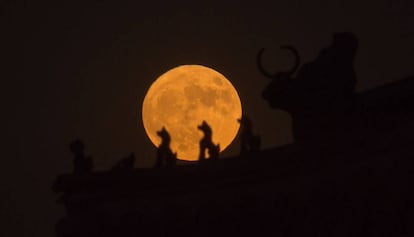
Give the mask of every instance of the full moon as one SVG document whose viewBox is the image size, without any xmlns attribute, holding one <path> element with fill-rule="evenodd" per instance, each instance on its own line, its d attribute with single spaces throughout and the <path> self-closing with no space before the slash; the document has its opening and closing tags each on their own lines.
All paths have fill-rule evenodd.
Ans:
<svg viewBox="0 0 414 237">
<path fill-rule="evenodd" d="M 150 87 L 144 99 L 142 107 L 142 119 L 145 130 L 152 143 L 158 147 L 162 140 L 157 136 L 157 132 L 164 127 L 169 133 L 171 137 L 171 142 L 170 146 L 173 152 L 177 152 L 178 159 L 192 161 L 198 160 L 199 150 L 199 141 L 203 137 L 203 133 L 197 129 L 198 125 L 202 124 L 203 120 L 207 122 L 212 129 L 212 139 L 215 144 L 220 143 L 220 152 L 229 146 L 236 136 L 240 126 L 237 119 L 241 117 L 242 111 L 241 101 L 236 90 L 230 82 L 220 73 L 208 67 L 200 65 L 183 65 L 174 68 L 166 72 L 157 78 Z"/>
</svg>

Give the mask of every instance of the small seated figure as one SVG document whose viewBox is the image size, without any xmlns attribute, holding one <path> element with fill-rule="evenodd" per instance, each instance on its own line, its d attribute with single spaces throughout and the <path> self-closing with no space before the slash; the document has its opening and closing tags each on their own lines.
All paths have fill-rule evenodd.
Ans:
<svg viewBox="0 0 414 237">
<path fill-rule="evenodd" d="M 112 169 L 113 170 L 133 170 L 135 161 L 135 156 L 133 152 L 131 152 L 129 156 L 125 157 L 118 161 Z"/>
<path fill-rule="evenodd" d="M 89 173 L 92 171 L 93 167 L 93 161 L 91 156 L 85 156 L 84 151 L 85 147 L 82 141 L 78 139 L 76 139 L 69 144 L 70 151 L 74 154 L 74 158 L 73 162 L 74 166 L 74 171 L 72 171 L 76 174 L 82 174 Z"/>
<path fill-rule="evenodd" d="M 240 142 L 241 147 L 240 154 L 241 157 L 247 156 L 252 153 L 259 151 L 261 146 L 261 140 L 260 136 L 256 135 L 253 134 L 253 127 L 250 118 L 243 114 L 241 118 L 237 120 L 240 124 L 241 125 Z"/>
<path fill-rule="evenodd" d="M 160 131 L 157 131 L 157 135 L 161 138 L 161 142 L 157 149 L 157 153 L 155 167 L 159 167 L 163 166 L 163 163 L 165 163 L 167 167 L 173 167 L 176 165 L 177 159 L 177 153 L 173 153 L 170 147 L 171 138 L 169 133 L 168 132 L 165 128 L 164 126 Z"/>
<path fill-rule="evenodd" d="M 200 161 L 204 161 L 206 159 L 205 155 L 207 150 L 210 159 L 214 160 L 218 159 L 220 150 L 220 146 L 218 143 L 217 145 L 213 143 L 212 138 L 212 130 L 210 126 L 205 122 L 207 121 L 203 121 L 202 124 L 197 127 L 200 130 L 204 133 L 204 137 L 200 140 L 200 148 L 199 159 Z"/>
</svg>

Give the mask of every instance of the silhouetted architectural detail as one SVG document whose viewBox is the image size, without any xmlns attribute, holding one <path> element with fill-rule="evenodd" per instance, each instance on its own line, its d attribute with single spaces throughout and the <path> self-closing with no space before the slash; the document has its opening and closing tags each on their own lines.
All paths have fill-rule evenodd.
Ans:
<svg viewBox="0 0 414 237">
<path fill-rule="evenodd" d="M 237 120 L 240 124 L 241 128 L 240 129 L 240 146 L 241 144 L 240 152 L 240 156 L 243 157 L 249 156 L 259 151 L 261 146 L 261 140 L 260 136 L 256 135 L 253 134 L 253 127 L 251 119 L 245 115 L 241 115 L 243 116 L 241 118 Z"/>
<path fill-rule="evenodd" d="M 220 145 L 218 143 L 217 145 L 213 143 L 212 138 L 212 130 L 210 126 L 208 125 L 206 121 L 203 121 L 202 124 L 197 127 L 200 130 L 204 133 L 204 137 L 201 139 L 199 144 L 200 146 L 199 160 L 203 162 L 206 158 L 206 149 L 207 151 L 210 159 L 214 160 L 218 158 L 219 156 L 220 149 Z"/>
<path fill-rule="evenodd" d="M 365 146 L 348 146 L 344 149 L 333 146 L 319 148 L 291 145 L 278 148 L 262 149 L 249 161 L 235 157 L 215 160 L 214 165 L 199 165 L 195 163 L 175 167 L 174 172 L 161 169 L 136 169 L 132 172 L 97 171 L 87 175 L 69 174 L 59 175 L 52 186 L 60 204 L 65 206 L 65 216 L 55 222 L 57 237 L 116 237 L 143 236 L 325 236 L 361 237 L 372 236 L 414 236 L 414 193 L 412 189 L 413 160 L 412 137 L 414 130 L 414 76 L 363 93 L 358 97 L 365 109 L 361 116 L 364 120 L 359 133 L 366 133 Z"/>
<path fill-rule="evenodd" d="M 157 135 L 161 138 L 161 142 L 157 149 L 157 153 L 155 167 L 160 167 L 164 165 L 168 167 L 172 167 L 176 165 L 177 159 L 177 153 L 173 153 L 170 147 L 171 138 L 170 135 L 164 126 L 160 131 L 157 131 Z"/>
<path fill-rule="evenodd" d="M 294 55 L 295 60 L 294 63 L 293 67 L 289 70 L 283 71 L 277 71 L 277 72 L 273 74 L 268 72 L 262 65 L 262 60 L 261 58 L 264 51 L 264 48 L 261 49 L 258 54 L 257 61 L 258 67 L 262 74 L 271 79 L 280 81 L 284 79 L 287 83 L 290 79 L 292 79 L 293 74 L 295 73 L 298 68 L 300 64 L 300 57 L 298 51 L 292 46 L 281 46 L 281 50 L 282 49 L 290 50 Z"/>
<path fill-rule="evenodd" d="M 345 125 L 346 121 L 346 117 L 355 107 L 355 96 L 354 89 L 357 81 L 353 66 L 358 46 L 358 41 L 355 35 L 349 32 L 334 33 L 332 46 L 321 50 L 318 56 L 314 61 L 306 63 L 300 68 L 295 79 L 292 75 L 297 68 L 299 63 L 299 55 L 292 46 L 284 47 L 293 51 L 296 58 L 294 68 L 286 72 L 280 72 L 273 74 L 268 73 L 262 66 L 261 57 L 263 49 L 258 53 L 257 62 L 259 70 L 267 77 L 272 79 L 271 83 L 265 88 L 262 94 L 263 98 L 268 101 L 271 107 L 281 109 L 289 112 L 292 116 L 295 141 L 309 140 L 313 137 L 335 131 L 347 129 Z"/>
<path fill-rule="evenodd" d="M 200 166 L 196 164 L 177 166 L 172 173 L 161 169 L 137 169 L 125 175 L 112 172 L 95 172 L 89 175 L 66 174 L 57 177 L 53 190 L 59 195 L 60 204 L 65 205 L 66 213 L 56 224 L 57 237 L 112 237 L 147 236 L 308 236 L 330 237 L 335 236 L 351 237 L 382 236 L 414 236 L 413 222 L 414 218 L 413 209 L 414 192 L 412 192 L 412 162 L 411 135 L 414 131 L 414 125 L 407 129 L 399 129 L 395 136 L 396 142 L 389 148 L 390 154 L 378 149 L 378 141 L 391 134 L 387 132 L 373 138 L 372 145 L 362 151 L 353 147 L 340 151 L 333 149 L 321 150 L 311 153 L 306 149 L 289 149 L 293 147 L 264 149 L 257 153 L 252 161 L 232 157 L 216 160 L 213 165 Z"/>
<path fill-rule="evenodd" d="M 84 151 L 85 147 L 82 141 L 77 139 L 77 140 L 72 141 L 69 146 L 70 150 L 74 155 L 73 166 L 74 164 L 74 173 L 81 174 L 89 173 L 92 171 L 93 167 L 93 161 L 91 157 L 89 156 L 85 156 Z"/>
<path fill-rule="evenodd" d="M 91 171 L 92 162 L 86 162 L 83 143 L 77 140 L 71 143 L 70 147 L 75 156 L 75 173 L 58 175 L 52 187 L 57 196 L 58 203 L 65 206 L 65 215 L 55 225 L 57 237 L 204 236 L 318 236 L 323 237 L 414 236 L 414 193 L 412 187 L 413 161 L 412 136 L 414 129 L 414 76 L 408 77 L 380 87 L 354 95 L 352 73 L 342 72 L 349 69 L 349 58 L 345 60 L 347 52 L 337 53 L 335 47 L 353 49 L 355 45 L 347 36 L 339 36 L 331 47 L 322 51 L 317 60 L 303 66 L 296 78 L 281 83 L 286 87 L 278 89 L 277 79 L 273 79 L 264 96 L 274 108 L 284 109 L 292 114 L 296 141 L 314 142 L 312 146 L 300 146 L 290 144 L 283 147 L 263 149 L 255 153 L 253 160 L 241 159 L 237 156 L 221 159 L 213 158 L 221 150 L 212 141 L 212 129 L 205 121 L 197 128 L 205 133 L 200 143 L 200 160 L 205 160 L 207 150 L 214 165 L 200 165 L 195 162 L 177 166 L 173 169 L 135 169 L 131 172 Z M 157 165 L 175 164 L 175 158 L 169 146 L 171 138 L 164 128 L 156 133 L 163 139 L 157 151 Z M 346 140 L 355 140 L 346 129 L 354 129 L 356 137 L 362 137 L 363 145 L 349 143 L 342 147 L 336 146 Z M 330 141 L 316 139 L 324 133 L 333 134 L 331 143 L 327 146 L 316 146 Z M 249 132 L 246 120 L 241 121 Z M 293 75 L 288 73 L 281 77 L 289 78 Z M 326 73 L 321 69 L 330 64 Z M 332 85 L 337 78 L 340 86 Z M 336 73 L 333 61 L 338 62 Z M 169 157 L 174 157 L 174 162 L 169 163 Z M 88 174 L 78 175 L 86 170 Z M 332 91 L 339 92 L 335 96 Z"/>
<path fill-rule="evenodd" d="M 129 156 L 125 157 L 118 161 L 112 169 L 112 170 L 116 171 L 127 170 L 133 170 L 135 161 L 135 156 L 133 152 L 131 152 Z"/>
</svg>

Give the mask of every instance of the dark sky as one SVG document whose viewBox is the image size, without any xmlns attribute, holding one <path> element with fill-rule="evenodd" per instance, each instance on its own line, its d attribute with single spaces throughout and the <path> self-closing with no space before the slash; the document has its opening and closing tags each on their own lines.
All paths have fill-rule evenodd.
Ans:
<svg viewBox="0 0 414 237">
<path fill-rule="evenodd" d="M 361 91 L 414 74 L 414 27 L 414 5 L 411 0 L 327 0 L 251 1 L 230 3 L 222 1 L 134 1 L 65 1 L 26 1 L 0 2 L 2 68 L 2 107 L 5 131 L 5 138 L 0 188 L 0 236 L 53 236 L 53 224 L 64 215 L 63 208 L 55 203 L 56 196 L 50 189 L 56 175 L 71 171 L 72 167 L 68 144 L 74 138 L 84 139 L 88 153 L 93 156 L 97 169 L 108 169 L 121 157 L 132 151 L 137 155 L 136 167 L 147 167 L 153 163 L 155 150 L 145 134 L 141 121 L 140 108 L 146 91 L 154 79 L 167 70 L 181 64 L 201 64 L 212 67 L 226 76 L 239 92 L 244 110 L 253 120 L 256 132 L 261 134 L 265 148 L 292 142 L 289 116 L 283 112 L 270 109 L 259 94 L 268 81 L 259 74 L 255 64 L 255 57 L 260 48 L 267 47 L 266 66 L 276 68 L 288 68 L 292 57 L 277 48 L 286 43 L 297 46 L 304 62 L 314 59 L 321 48 L 330 44 L 332 32 L 352 31 L 359 37 L 360 45 L 355 64 L 358 80 L 357 90 Z M 236 154 L 237 142 L 226 154 Z"/>
</svg>

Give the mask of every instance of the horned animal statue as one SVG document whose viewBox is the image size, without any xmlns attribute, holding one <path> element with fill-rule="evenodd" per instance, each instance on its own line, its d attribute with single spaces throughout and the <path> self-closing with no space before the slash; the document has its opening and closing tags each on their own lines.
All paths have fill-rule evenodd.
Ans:
<svg viewBox="0 0 414 237">
<path fill-rule="evenodd" d="M 292 118 L 295 143 L 304 140 L 311 140 L 316 137 L 320 137 L 325 135 L 329 137 L 339 130 L 347 129 L 344 122 L 347 115 L 353 108 L 355 97 L 354 89 L 356 84 L 356 76 L 354 70 L 354 60 L 358 46 L 358 41 L 355 35 L 349 32 L 343 32 L 333 34 L 333 42 L 329 47 L 322 49 L 315 60 L 304 64 L 299 68 L 300 61 L 299 54 L 293 46 L 283 46 L 282 48 L 292 51 L 295 57 L 295 63 L 291 70 L 277 72 L 273 74 L 269 73 L 262 65 L 262 57 L 264 49 L 260 50 L 257 56 L 257 62 L 260 72 L 271 80 L 262 93 L 263 98 L 269 103 L 272 108 L 280 109 L 289 112 Z"/>
</svg>

